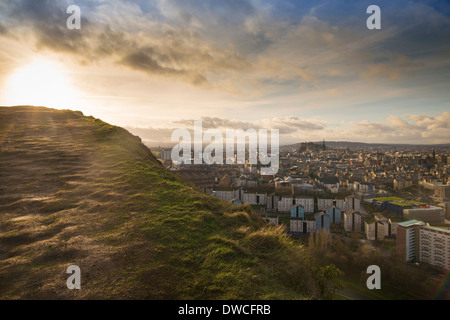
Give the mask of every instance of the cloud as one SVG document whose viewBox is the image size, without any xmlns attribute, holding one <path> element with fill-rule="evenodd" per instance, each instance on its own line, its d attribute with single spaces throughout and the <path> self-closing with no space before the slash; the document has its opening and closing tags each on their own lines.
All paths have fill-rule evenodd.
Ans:
<svg viewBox="0 0 450 320">
<path fill-rule="evenodd" d="M 156 58 L 150 53 L 154 50 L 148 48 L 143 50 L 128 54 L 121 61 L 121 63 L 134 69 L 142 71 L 152 75 L 154 74 L 170 76 L 174 78 L 180 78 L 184 79 L 193 84 L 199 86 L 203 85 L 208 82 L 207 78 L 201 74 L 194 71 L 179 69 L 175 69 L 171 67 L 165 66 Z"/>
<path fill-rule="evenodd" d="M 230 129 L 240 129 L 244 130 L 253 129 L 257 130 L 260 129 L 278 129 L 281 136 L 282 135 L 288 135 L 296 132 L 307 131 L 318 131 L 323 129 L 326 127 L 326 123 L 313 120 L 303 120 L 296 117 L 278 117 L 270 119 L 265 119 L 254 121 L 249 121 L 233 120 L 214 117 L 202 117 L 201 119 L 203 129 L 217 129 L 221 130 Z M 193 126 L 194 120 L 180 120 L 173 123 L 184 125 L 189 127 Z"/>
<path fill-rule="evenodd" d="M 1 23 L 0 24 L 0 35 L 5 35 L 8 31 L 6 27 L 6 26 Z"/>
<path fill-rule="evenodd" d="M 9 28 L 18 30 L 25 37 L 31 32 L 35 37 L 36 48 L 40 50 L 49 49 L 56 52 L 72 54 L 78 61 L 86 64 L 107 59 L 113 59 L 120 65 L 145 73 L 151 76 L 162 76 L 199 86 L 210 87 L 208 77 L 214 74 L 240 72 L 249 68 L 251 64 L 245 58 L 231 48 L 222 50 L 211 43 L 204 42 L 196 34 L 162 22 L 142 23 L 134 22 L 143 20 L 143 16 L 126 15 L 127 9 L 110 11 L 112 15 L 121 13 L 118 24 L 111 20 L 110 16 L 105 18 L 100 11 L 105 10 L 128 7 L 124 3 L 113 1 L 86 10 L 82 7 L 82 26 L 81 30 L 70 30 L 65 26 L 68 15 L 65 11 L 69 3 L 65 1 L 57 2 L 46 0 L 22 0 L 20 1 L 7 1 L 8 14 L 13 18 L 8 19 Z M 230 1 L 227 8 L 233 7 L 236 3 Z M 135 14 L 139 12 L 128 9 Z M 7 29 L 3 26 L 0 32 Z M 129 7 L 135 7 L 130 2 Z"/>
<path fill-rule="evenodd" d="M 399 86 L 407 86 L 411 77 L 423 75 L 425 70 L 440 75 L 448 64 L 448 48 L 445 44 L 449 36 L 448 4 L 435 5 L 413 2 L 406 5 L 406 1 L 383 1 L 379 4 L 383 9 L 383 29 L 373 33 L 365 27 L 365 4 L 351 5 L 344 1 L 306 2 L 282 2 L 243 0 L 163 0 L 154 1 L 84 0 L 76 1 L 82 10 L 82 30 L 70 30 L 66 29 L 67 7 L 75 1 L 33 0 L 1 0 L 0 5 L 0 37 L 17 37 L 19 41 L 32 43 L 31 51 L 54 51 L 83 65 L 96 64 L 100 67 L 113 62 L 119 70 L 126 69 L 144 74 L 152 78 L 162 78 L 188 84 L 203 89 L 211 89 L 231 94 L 238 98 L 250 98 L 281 94 L 294 90 L 311 93 L 321 90 L 337 96 L 341 91 L 338 83 L 363 80 L 371 84 L 383 84 L 387 79 Z"/>
<path fill-rule="evenodd" d="M 153 128 L 149 127 L 145 128 L 126 126 L 124 127 L 133 134 L 138 136 L 145 142 L 154 144 L 161 143 L 171 143 L 171 136 L 174 129 L 166 128 Z"/>
<path fill-rule="evenodd" d="M 371 122 L 366 120 L 358 122 L 351 122 L 345 123 L 344 129 L 336 130 L 336 135 L 343 139 L 350 139 L 360 141 L 393 143 L 410 143 L 414 144 L 423 143 L 448 143 L 450 135 L 450 112 L 444 112 L 439 115 L 434 117 L 429 116 L 415 115 L 410 114 L 405 116 L 409 121 L 397 116 L 392 115 L 388 116 L 385 122 Z"/>
<path fill-rule="evenodd" d="M 384 62 L 369 63 L 365 69 L 361 71 L 360 76 L 365 79 L 383 78 L 391 80 L 396 80 L 413 76 L 424 66 L 423 63 L 413 60 L 407 56 L 400 54 L 386 53 L 388 54 L 380 55 L 373 57 L 373 60 L 383 61 Z"/>
<path fill-rule="evenodd" d="M 215 117 L 201 117 L 203 132 L 209 129 L 217 129 L 225 134 L 226 129 L 240 129 L 244 130 L 253 129 L 257 130 L 262 129 L 278 129 L 280 134 L 280 143 L 285 144 L 307 141 L 319 141 L 323 139 L 341 141 L 355 141 L 379 143 L 398 143 L 421 144 L 448 143 L 450 135 L 450 112 L 444 112 L 434 117 L 418 115 L 406 115 L 405 118 L 389 115 L 384 122 L 377 122 L 365 120 L 357 122 L 353 121 L 345 122 L 341 125 L 331 127 L 329 123 L 308 119 L 300 119 L 296 117 L 285 117 L 248 121 Z M 145 140 L 154 143 L 171 143 L 171 133 L 178 128 L 185 128 L 192 132 L 194 120 L 185 119 L 173 121 L 169 128 L 143 128 L 127 127 L 128 130 Z"/>
</svg>

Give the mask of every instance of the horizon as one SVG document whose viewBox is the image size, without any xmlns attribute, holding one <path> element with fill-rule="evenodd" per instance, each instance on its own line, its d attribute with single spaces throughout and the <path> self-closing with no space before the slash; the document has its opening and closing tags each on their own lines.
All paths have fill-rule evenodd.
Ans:
<svg viewBox="0 0 450 320">
<path fill-rule="evenodd" d="M 339 143 L 346 144 L 344 143 L 355 144 L 379 145 L 390 146 L 427 146 L 431 147 L 435 146 L 439 147 L 450 148 L 450 143 L 426 144 L 399 143 L 372 142 L 353 141 L 339 140 L 329 140 L 331 141 L 323 140 L 318 140 L 316 141 L 301 141 L 292 143 L 284 144 L 280 144 L 280 147 L 290 147 L 298 144 L 307 143 L 320 144 L 325 143 L 325 145 L 328 143 Z M 178 142 L 174 141 L 164 143 L 162 142 L 158 145 L 159 142 L 149 141 L 144 139 L 138 135 L 143 141 L 143 143 L 152 148 L 159 147 L 165 148 L 169 145 L 172 147 L 176 145 Z M 51 108 L 44 106 L 25 105 L 5 106 L 0 106 L 0 108 L 29 107 L 41 108 L 45 108 L 59 110 L 68 110 L 78 112 L 83 112 L 79 110 Z M 202 141 L 203 145 L 211 144 L 211 141 Z M 129 131 L 134 134 L 130 129 L 125 127 Z M 88 115 L 84 114 L 86 116 L 92 116 Z M 234 144 L 238 144 L 237 142 Z M 194 144 L 194 142 L 191 143 Z M 248 144 L 248 142 L 245 143 Z"/>
<path fill-rule="evenodd" d="M 376 1 L 381 10 L 381 29 L 369 30 L 365 23 L 369 16 L 365 11 L 372 2 L 333 0 L 304 2 L 300 1 L 274 2 L 270 0 L 223 1 L 219 3 L 204 1 L 188 3 L 176 0 L 152 1 L 77 1 L 81 14 L 80 29 L 69 29 L 67 8 L 73 1 L 26 0 L 16 1 L 0 0 L 0 105 L 42 105 L 53 108 L 78 110 L 124 128 L 146 140 L 170 142 L 173 130 L 192 126 L 193 121 L 202 120 L 206 129 L 279 129 L 281 146 L 308 141 L 355 141 L 360 143 L 425 145 L 448 144 L 450 139 L 450 49 L 446 43 L 450 36 L 450 4 L 444 1 Z"/>
</svg>

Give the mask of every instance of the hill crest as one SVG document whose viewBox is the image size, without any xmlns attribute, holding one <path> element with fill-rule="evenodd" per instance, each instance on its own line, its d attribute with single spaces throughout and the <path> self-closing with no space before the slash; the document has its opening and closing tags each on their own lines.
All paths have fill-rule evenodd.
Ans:
<svg viewBox="0 0 450 320">
<path fill-rule="evenodd" d="M 325 297 L 328 293 L 326 282 L 328 269 L 317 267 L 307 255 L 304 248 L 290 239 L 281 228 L 267 224 L 247 206 L 234 206 L 204 194 L 178 176 L 164 169 L 140 139 L 127 131 L 76 111 L 21 106 L 17 107 L 0 107 L 0 252 L 0 298 L 7 299 L 269 299 L 297 299 Z M 73 263 L 81 268 L 82 290 L 67 290 L 65 269 Z"/>
</svg>

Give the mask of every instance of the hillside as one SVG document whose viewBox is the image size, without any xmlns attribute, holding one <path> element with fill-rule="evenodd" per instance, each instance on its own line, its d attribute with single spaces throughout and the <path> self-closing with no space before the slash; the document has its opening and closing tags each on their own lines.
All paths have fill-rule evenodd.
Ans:
<svg viewBox="0 0 450 320">
<path fill-rule="evenodd" d="M 333 272 L 333 268 L 317 268 L 306 255 L 302 247 L 292 242 L 279 228 L 268 225 L 246 206 L 236 207 L 204 194 L 174 174 L 165 170 L 138 138 L 123 129 L 73 111 L 48 109 L 41 107 L 0 107 L 0 299 L 291 299 L 320 298 L 326 295 L 327 279 Z M 82 290 L 68 290 L 66 286 L 66 268 L 73 263 L 81 268 Z"/>
</svg>

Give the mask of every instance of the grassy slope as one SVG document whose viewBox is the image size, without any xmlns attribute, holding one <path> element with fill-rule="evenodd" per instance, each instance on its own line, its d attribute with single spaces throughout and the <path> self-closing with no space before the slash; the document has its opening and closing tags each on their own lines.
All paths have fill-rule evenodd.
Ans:
<svg viewBox="0 0 450 320">
<path fill-rule="evenodd" d="M 306 256 L 302 247 L 294 243 L 278 228 L 267 225 L 247 207 L 235 207 L 203 194 L 177 176 L 165 170 L 138 138 L 123 129 L 83 115 L 79 112 L 32 107 L 0 108 L 0 298 L 7 299 L 23 298 L 78 299 L 92 298 L 123 299 L 295 299 L 319 297 L 324 284 L 318 279 L 322 276 Z M 81 266 L 82 290 L 67 290 L 65 269 L 72 264 Z"/>
</svg>

